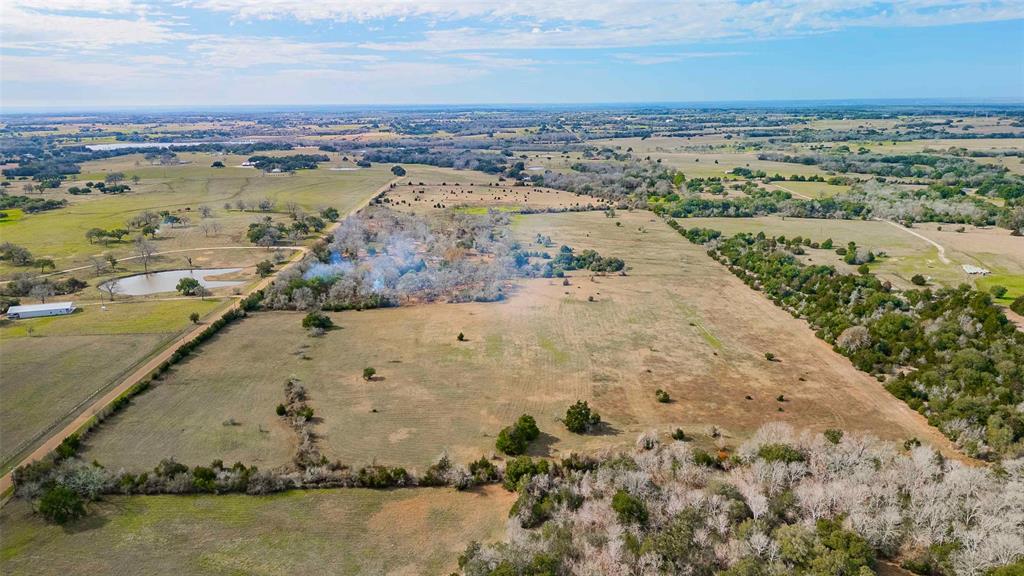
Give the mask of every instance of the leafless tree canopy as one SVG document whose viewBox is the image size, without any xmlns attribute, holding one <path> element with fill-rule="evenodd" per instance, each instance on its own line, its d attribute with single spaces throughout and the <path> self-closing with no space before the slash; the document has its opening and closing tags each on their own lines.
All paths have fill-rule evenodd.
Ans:
<svg viewBox="0 0 1024 576">
<path fill-rule="evenodd" d="M 926 558 L 940 545 L 951 551 L 942 562 L 944 574 L 974 576 L 1024 557 L 1024 459 L 1006 461 L 1002 472 L 948 461 L 929 447 L 916 447 L 905 453 L 871 437 L 843 435 L 834 443 L 820 434 L 794 432 L 787 424 L 771 424 L 761 429 L 730 458 L 713 467 L 689 444 L 677 441 L 662 442 L 658 433 L 644 434 L 632 453 L 606 456 L 590 465 L 532 476 L 521 491 L 504 544 L 469 547 L 464 564 L 466 576 L 486 575 L 504 562 L 514 570 L 542 557 L 561 566 L 559 574 L 764 574 L 874 574 L 870 569 L 857 571 L 858 557 L 869 564 L 878 555 L 910 559 Z M 823 533 L 832 539 L 831 547 L 822 544 Z"/>
</svg>

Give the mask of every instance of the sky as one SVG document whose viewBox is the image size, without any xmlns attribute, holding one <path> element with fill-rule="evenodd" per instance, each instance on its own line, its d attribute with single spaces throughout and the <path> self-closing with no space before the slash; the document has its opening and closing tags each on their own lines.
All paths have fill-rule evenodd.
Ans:
<svg viewBox="0 0 1024 576">
<path fill-rule="evenodd" d="M 152 107 L 583 103 L 886 99 L 1024 100 L 1024 0 L 684 0 L 673 2 L 657 0 L 302 0 L 0 0 L 0 106 L 1 110 Z"/>
</svg>

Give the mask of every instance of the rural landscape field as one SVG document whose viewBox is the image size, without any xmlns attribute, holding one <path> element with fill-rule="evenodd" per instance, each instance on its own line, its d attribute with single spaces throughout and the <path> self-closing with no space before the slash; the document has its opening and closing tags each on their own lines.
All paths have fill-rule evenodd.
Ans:
<svg viewBox="0 0 1024 576">
<path fill-rule="evenodd" d="M 91 2 L 45 3 L 13 0 L 0 14 L 0 574 L 414 574 L 480 576 L 657 575 L 1014 576 L 1024 572 L 1024 53 L 992 48 L 1024 39 L 1024 13 L 1012 2 L 691 3 L 670 4 L 408 3 Z M 948 68 L 973 81 L 939 85 Z"/>
</svg>

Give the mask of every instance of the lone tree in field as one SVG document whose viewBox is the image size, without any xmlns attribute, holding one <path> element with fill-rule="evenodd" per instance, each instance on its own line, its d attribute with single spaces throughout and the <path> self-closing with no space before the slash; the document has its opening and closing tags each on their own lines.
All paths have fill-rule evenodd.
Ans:
<svg viewBox="0 0 1024 576">
<path fill-rule="evenodd" d="M 103 258 L 96 256 L 90 256 L 89 260 L 94 269 L 96 275 L 100 275 L 104 270 L 106 266 L 106 262 Z"/>
<path fill-rule="evenodd" d="M 538 438 L 540 433 L 535 420 L 531 415 L 523 414 L 516 423 L 501 430 L 496 441 L 496 448 L 501 452 L 507 455 L 514 456 L 525 453 L 530 443 Z"/>
<path fill-rule="evenodd" d="M 142 261 L 144 265 L 144 270 L 147 275 L 148 273 L 148 266 L 156 251 L 155 245 L 143 236 L 140 236 L 135 239 L 134 244 L 135 252 Z"/>
<path fill-rule="evenodd" d="M 362 376 L 364 380 L 369 381 L 373 379 L 376 374 L 375 368 L 371 367 L 367 367 L 363 369 Z"/>
<path fill-rule="evenodd" d="M 323 313 L 318 311 L 314 311 L 307 314 L 302 321 L 302 326 L 307 329 L 311 330 L 316 329 L 323 330 L 327 330 L 334 326 L 333 322 L 330 317 Z"/>
<path fill-rule="evenodd" d="M 919 274 L 914 274 L 911 279 L 912 284 L 918 286 L 922 286 L 926 285 L 927 281 L 923 275 Z"/>
<path fill-rule="evenodd" d="M 121 287 L 119 281 L 116 279 L 112 279 L 100 285 L 100 289 L 108 294 L 110 301 L 113 302 L 116 294 L 121 292 Z"/>
<path fill-rule="evenodd" d="M 587 402 L 583 401 L 577 401 L 574 405 L 570 406 L 565 417 L 564 422 L 568 430 L 574 433 L 581 434 L 587 433 L 601 423 L 600 415 L 595 411 L 591 410 Z"/>
<path fill-rule="evenodd" d="M 40 268 L 40 274 L 44 273 L 47 268 L 55 269 L 55 264 L 53 260 L 48 258 L 39 258 L 35 260 L 34 264 Z"/>
<path fill-rule="evenodd" d="M 190 321 L 194 324 L 198 324 L 200 319 L 200 314 L 197 312 L 192 312 L 189 317 Z"/>
<path fill-rule="evenodd" d="M 40 300 L 40 302 L 45 303 L 47 298 L 54 295 L 54 287 L 48 282 L 42 282 L 32 287 L 29 294 L 34 298 Z"/>
<path fill-rule="evenodd" d="M 407 172 L 401 165 L 396 165 L 391 168 L 391 172 L 396 176 L 401 177 L 405 176 Z"/>
<path fill-rule="evenodd" d="M 464 333 L 460 332 L 457 336 L 457 340 L 461 342 L 464 342 L 466 339 Z"/>
</svg>

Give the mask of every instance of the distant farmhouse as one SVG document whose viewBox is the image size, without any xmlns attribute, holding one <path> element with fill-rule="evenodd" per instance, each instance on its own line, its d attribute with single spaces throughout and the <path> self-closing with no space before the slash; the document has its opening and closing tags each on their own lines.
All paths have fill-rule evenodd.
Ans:
<svg viewBox="0 0 1024 576">
<path fill-rule="evenodd" d="M 11 306 L 7 312 L 8 319 L 21 319 L 62 315 L 70 314 L 76 309 L 72 302 L 59 302 L 53 303 L 30 305 Z"/>
</svg>

